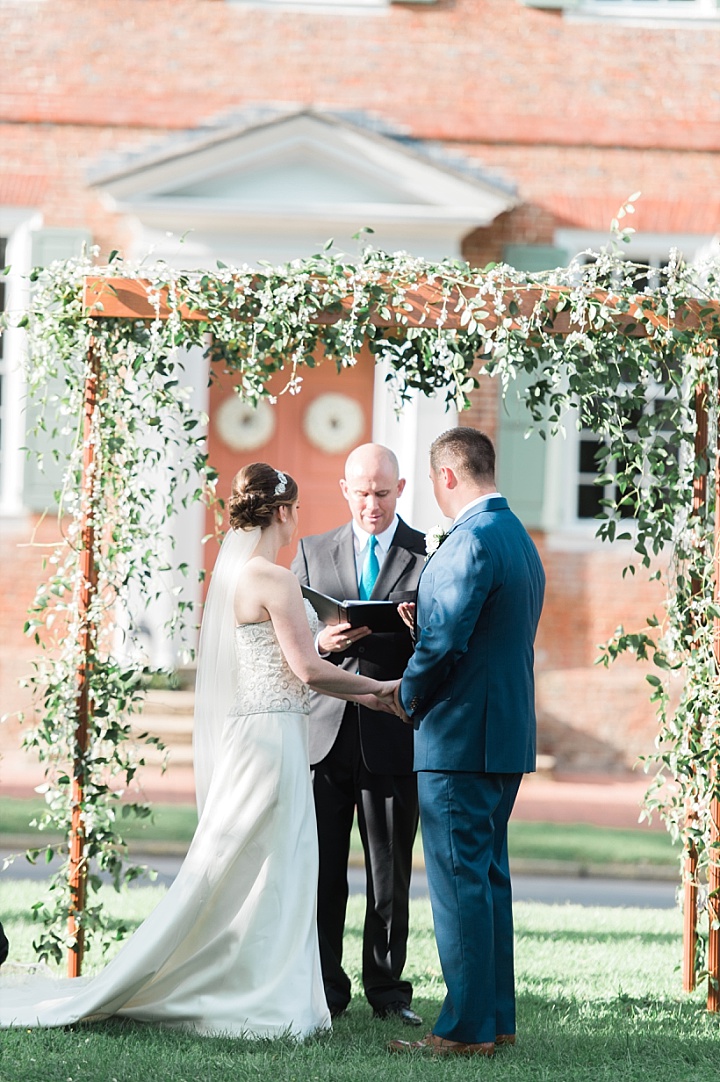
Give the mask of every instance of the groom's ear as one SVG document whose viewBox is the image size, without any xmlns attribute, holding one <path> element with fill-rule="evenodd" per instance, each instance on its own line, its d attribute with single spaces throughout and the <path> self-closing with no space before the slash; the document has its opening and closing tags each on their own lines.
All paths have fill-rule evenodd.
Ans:
<svg viewBox="0 0 720 1082">
<path fill-rule="evenodd" d="M 458 478 L 454 470 L 449 466 L 445 465 L 439 467 L 439 472 L 441 476 L 443 485 L 447 490 L 453 490 L 458 484 Z"/>
</svg>

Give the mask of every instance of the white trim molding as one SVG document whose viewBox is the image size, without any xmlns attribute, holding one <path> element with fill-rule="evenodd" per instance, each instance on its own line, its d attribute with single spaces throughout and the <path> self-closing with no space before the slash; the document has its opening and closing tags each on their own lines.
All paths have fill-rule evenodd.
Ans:
<svg viewBox="0 0 720 1082">
<path fill-rule="evenodd" d="M 185 235 L 183 263 L 201 266 L 210 255 L 229 263 L 256 263 L 260 260 L 283 261 L 316 252 L 329 237 L 336 237 L 338 252 L 364 226 L 373 230 L 372 245 L 390 251 L 405 249 L 432 260 L 455 256 L 465 235 L 514 207 L 518 200 L 506 185 L 486 176 L 459 158 L 456 165 L 437 148 L 382 133 L 339 116 L 308 111 L 294 111 L 238 126 L 192 133 L 168 143 L 165 151 L 133 160 L 95 177 L 94 183 L 113 210 L 130 216 L 161 257 L 167 257 L 167 232 Z"/>
</svg>

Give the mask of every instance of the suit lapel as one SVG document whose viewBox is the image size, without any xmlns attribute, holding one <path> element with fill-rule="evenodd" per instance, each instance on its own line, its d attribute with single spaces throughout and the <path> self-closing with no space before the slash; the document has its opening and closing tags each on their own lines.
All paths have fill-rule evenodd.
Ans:
<svg viewBox="0 0 720 1082">
<path fill-rule="evenodd" d="M 352 525 L 348 522 L 337 533 L 328 554 L 331 559 L 337 575 L 339 588 L 337 596 L 338 601 L 359 599 Z"/>
</svg>

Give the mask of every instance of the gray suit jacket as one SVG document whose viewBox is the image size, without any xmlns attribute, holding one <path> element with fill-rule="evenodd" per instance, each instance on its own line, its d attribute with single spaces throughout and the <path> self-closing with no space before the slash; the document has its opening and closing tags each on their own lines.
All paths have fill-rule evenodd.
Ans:
<svg viewBox="0 0 720 1082">
<path fill-rule="evenodd" d="M 339 600 L 359 598 L 352 525 L 347 523 L 340 528 L 301 540 L 292 567 L 300 582 Z M 408 774 L 413 770 L 413 728 L 390 715 L 360 707 L 360 739 L 364 763 L 371 773 Z M 424 563 L 425 536 L 399 519 L 396 531 L 372 593 L 372 600 L 414 601 L 419 577 Z M 388 634 L 373 634 L 361 640 L 346 652 L 334 654 L 329 660 L 348 670 L 382 680 L 401 677 L 413 650 L 410 631 Z M 310 723 L 310 758 L 312 766 L 321 761 L 331 750 L 340 727 L 345 707 L 345 701 L 312 693 Z"/>
</svg>

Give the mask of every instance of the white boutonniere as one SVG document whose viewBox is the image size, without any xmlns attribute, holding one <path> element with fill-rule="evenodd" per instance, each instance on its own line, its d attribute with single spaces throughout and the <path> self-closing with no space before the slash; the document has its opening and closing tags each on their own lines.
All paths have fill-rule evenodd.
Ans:
<svg viewBox="0 0 720 1082">
<path fill-rule="evenodd" d="M 441 525 L 436 525 L 427 533 L 425 538 L 426 550 L 426 560 L 430 558 L 438 549 L 448 535 L 448 531 Z"/>
</svg>

